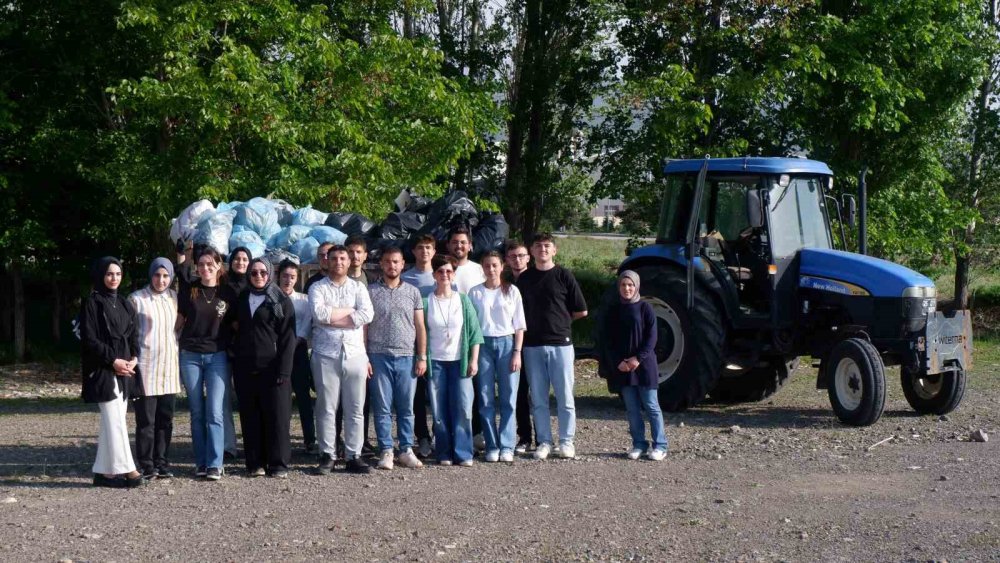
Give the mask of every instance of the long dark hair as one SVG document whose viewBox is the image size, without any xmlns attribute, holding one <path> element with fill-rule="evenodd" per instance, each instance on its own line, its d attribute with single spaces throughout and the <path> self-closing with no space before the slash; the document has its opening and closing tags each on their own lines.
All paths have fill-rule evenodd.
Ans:
<svg viewBox="0 0 1000 563">
<path fill-rule="evenodd" d="M 480 257 L 480 264 L 488 258 L 494 258 L 500 261 L 501 269 L 501 277 L 500 275 L 502 295 L 506 296 L 508 295 L 512 282 L 508 274 L 505 262 L 503 256 L 497 251 L 493 250 L 485 253 Z"/>
<path fill-rule="evenodd" d="M 212 257 L 213 260 L 219 267 L 217 275 L 216 285 L 217 289 L 226 283 L 227 276 L 225 271 L 222 267 L 222 257 L 220 253 L 211 247 L 205 247 L 198 252 L 194 260 L 196 269 L 199 260 L 206 255 Z M 198 299 L 201 293 L 200 284 L 192 284 L 190 294 L 192 301 Z"/>
</svg>

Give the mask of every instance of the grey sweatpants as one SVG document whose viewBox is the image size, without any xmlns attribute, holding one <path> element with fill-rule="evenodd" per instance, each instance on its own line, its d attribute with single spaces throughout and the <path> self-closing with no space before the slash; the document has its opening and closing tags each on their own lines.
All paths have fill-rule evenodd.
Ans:
<svg viewBox="0 0 1000 563">
<path fill-rule="evenodd" d="M 363 354 L 353 357 L 346 357 L 342 354 L 338 359 L 314 353 L 311 359 L 311 364 L 317 398 L 315 405 L 315 412 L 318 446 L 321 452 L 336 458 L 336 416 L 338 408 L 343 408 L 343 433 L 347 459 L 360 456 L 363 439 L 363 408 L 367 383 L 367 356 Z"/>
</svg>

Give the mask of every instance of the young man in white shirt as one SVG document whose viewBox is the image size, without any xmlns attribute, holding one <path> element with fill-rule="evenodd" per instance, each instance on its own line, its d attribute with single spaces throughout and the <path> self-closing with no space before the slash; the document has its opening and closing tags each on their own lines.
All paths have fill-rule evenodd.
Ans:
<svg viewBox="0 0 1000 563">
<path fill-rule="evenodd" d="M 458 226 L 451 229 L 448 238 L 448 247 L 449 253 L 456 261 L 454 277 L 454 284 L 458 292 L 467 295 L 472 288 L 483 283 L 486 279 L 482 266 L 470 259 L 469 255 L 473 249 L 472 235 L 466 226 Z M 482 434 L 478 395 L 474 395 L 472 428 L 474 436 L 474 446 L 476 450 L 484 450 L 486 446 L 485 438 Z M 474 381 L 474 386 L 478 386 L 478 379 Z"/>
<path fill-rule="evenodd" d="M 279 263 L 277 272 L 280 290 L 292 301 L 295 312 L 295 331 L 297 340 L 293 363 L 291 382 L 296 401 L 303 433 L 303 439 L 306 453 L 313 454 L 317 452 L 313 401 L 309 391 L 313 388 L 313 380 L 309 360 L 309 339 L 312 327 L 312 314 L 307 295 L 294 290 L 299 274 L 299 266 L 288 258 Z"/>
<path fill-rule="evenodd" d="M 473 249 L 472 239 L 469 229 L 463 226 L 453 228 L 449 233 L 448 242 L 449 254 L 456 259 L 457 263 L 455 270 L 455 285 L 460 293 L 467 294 L 469 290 L 485 281 L 485 275 L 480 264 L 472 261 L 469 256 Z"/>
<path fill-rule="evenodd" d="M 319 474 L 329 474 L 333 467 L 336 451 L 336 417 L 338 409 L 343 409 L 344 441 L 348 472 L 369 473 L 370 467 L 360 458 L 363 439 L 363 406 L 366 394 L 368 364 L 364 341 L 363 327 L 373 320 L 373 307 L 365 285 L 347 277 L 350 260 L 346 246 L 334 245 L 328 252 L 329 277 L 313 285 L 309 292 L 309 301 L 313 316 L 312 342 L 313 346 L 312 368 L 317 395 L 316 412 L 318 439 L 321 456 L 318 470 Z"/>
</svg>

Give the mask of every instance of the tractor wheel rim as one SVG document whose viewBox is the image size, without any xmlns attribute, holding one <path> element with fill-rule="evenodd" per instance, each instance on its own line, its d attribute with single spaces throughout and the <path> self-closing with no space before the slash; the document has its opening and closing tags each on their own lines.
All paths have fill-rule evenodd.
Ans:
<svg viewBox="0 0 1000 563">
<path fill-rule="evenodd" d="M 928 375 L 921 376 L 915 375 L 911 376 L 911 386 L 917 396 L 925 400 L 935 399 L 941 393 L 943 386 L 944 378 L 942 374 L 936 374 L 932 376 Z"/>
<path fill-rule="evenodd" d="M 644 298 L 652 307 L 657 319 L 658 330 L 662 334 L 662 328 L 668 329 L 672 335 L 672 340 L 658 339 L 656 353 L 658 360 L 658 383 L 661 383 L 673 376 L 680 364 L 683 358 L 685 343 L 685 338 L 680 318 L 674 309 L 660 299 L 652 298 Z M 665 343 L 670 349 L 661 348 Z"/>
<path fill-rule="evenodd" d="M 844 408 L 849 411 L 855 410 L 860 406 L 864 392 L 862 380 L 861 371 L 857 363 L 852 358 L 843 358 L 837 365 L 834 376 L 836 394 L 839 401 Z"/>
</svg>

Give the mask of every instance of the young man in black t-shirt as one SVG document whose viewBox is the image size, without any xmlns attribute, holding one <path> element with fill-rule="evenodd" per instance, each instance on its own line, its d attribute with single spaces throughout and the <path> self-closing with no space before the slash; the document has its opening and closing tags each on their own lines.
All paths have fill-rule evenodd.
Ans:
<svg viewBox="0 0 1000 563">
<path fill-rule="evenodd" d="M 550 386 L 556 397 L 559 428 L 559 456 L 565 458 L 575 458 L 574 440 L 576 420 L 573 390 L 574 382 L 574 353 L 571 336 L 571 322 L 587 315 L 587 306 L 579 286 L 572 273 L 553 262 L 558 248 L 551 234 L 539 234 L 532 240 L 531 249 L 534 265 L 519 276 L 516 283 L 522 295 L 527 325 L 522 353 L 529 383 L 537 446 L 534 455 L 535 459 L 547 459 L 553 444 L 548 398 Z"/>
</svg>

